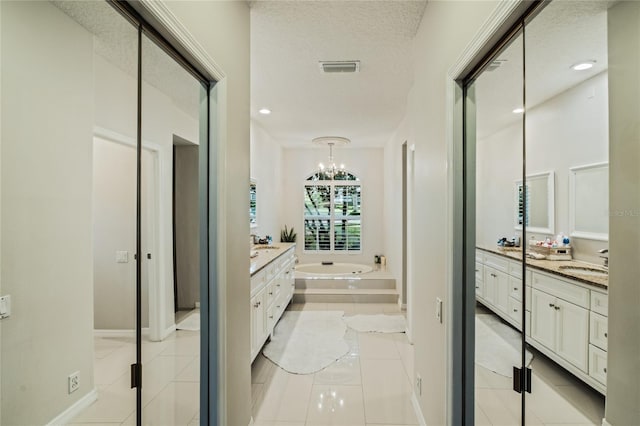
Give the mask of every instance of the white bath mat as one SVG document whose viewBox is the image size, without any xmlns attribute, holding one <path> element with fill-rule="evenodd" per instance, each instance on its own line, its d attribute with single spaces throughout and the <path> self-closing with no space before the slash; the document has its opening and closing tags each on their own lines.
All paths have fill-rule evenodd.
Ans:
<svg viewBox="0 0 640 426">
<path fill-rule="evenodd" d="M 176 329 L 181 330 L 200 331 L 200 311 L 194 311 L 183 318 L 180 322 L 176 324 Z"/>
<path fill-rule="evenodd" d="M 349 327 L 360 332 L 398 333 L 404 333 L 406 330 L 406 321 L 404 315 L 390 315 L 379 314 L 375 315 L 357 315 L 343 318 Z"/>
<path fill-rule="evenodd" d="M 343 311 L 286 311 L 276 326 L 271 341 L 263 348 L 263 354 L 286 371 L 297 374 L 310 374 L 321 370 L 348 353 L 349 347 L 345 339 L 346 326 L 342 318 Z"/>
<path fill-rule="evenodd" d="M 481 366 L 506 377 L 513 377 L 513 366 L 520 366 L 521 362 L 521 334 L 504 323 L 500 319 L 493 315 L 487 314 L 476 315 L 475 358 L 475 362 Z M 530 351 L 526 351 L 526 367 L 530 364 L 533 357 Z"/>
</svg>

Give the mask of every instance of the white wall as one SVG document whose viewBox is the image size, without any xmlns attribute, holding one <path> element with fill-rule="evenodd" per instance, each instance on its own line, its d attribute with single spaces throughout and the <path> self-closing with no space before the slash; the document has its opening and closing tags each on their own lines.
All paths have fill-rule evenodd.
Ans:
<svg viewBox="0 0 640 426">
<path fill-rule="evenodd" d="M 413 310 L 414 320 L 413 338 L 415 351 L 415 373 L 422 376 L 422 395 L 418 396 L 419 404 L 427 424 L 441 425 L 446 423 L 447 368 L 446 349 L 447 341 L 445 332 L 447 325 L 438 323 L 435 316 L 435 297 L 441 298 L 447 307 L 447 255 L 444 243 L 447 236 L 447 191 L 446 104 L 446 73 L 498 3 L 493 1 L 461 1 L 449 2 L 435 1 L 427 4 L 424 16 L 414 42 L 414 84 L 408 97 L 406 120 L 408 125 L 399 127 L 393 139 L 386 146 L 385 153 L 388 161 L 401 161 L 398 151 L 404 141 L 415 145 L 414 242 L 411 248 L 415 268 L 411 271 L 414 284 L 413 303 L 407 308 Z M 401 247 L 388 247 L 387 251 L 401 252 Z M 390 187 L 399 188 L 401 182 L 389 182 Z M 392 217 L 387 216 L 387 227 L 393 226 Z M 396 171 L 392 177 L 397 180 L 400 176 Z"/>
<path fill-rule="evenodd" d="M 267 235 L 272 236 L 274 242 L 280 242 L 280 231 L 284 226 L 281 222 L 281 213 L 284 209 L 283 200 L 283 175 L 288 167 L 282 163 L 283 149 L 258 123 L 252 121 L 250 137 L 250 163 L 251 177 L 257 180 L 257 227 L 251 229 L 251 233 L 263 237 Z"/>
<path fill-rule="evenodd" d="M 283 225 L 294 226 L 298 235 L 296 250 L 300 263 L 320 262 L 328 260 L 341 262 L 373 264 L 374 255 L 384 254 L 390 259 L 396 256 L 395 252 L 384 253 L 383 208 L 385 197 L 383 148 L 334 148 L 334 157 L 336 162 L 345 164 L 347 170 L 360 178 L 362 199 L 361 253 L 347 254 L 304 254 L 304 227 L 303 223 L 304 185 L 307 177 L 316 171 L 319 162 L 326 162 L 329 152 L 328 148 L 320 149 L 298 148 L 285 148 L 283 156 Z"/>
<path fill-rule="evenodd" d="M 93 103 L 92 59 L 93 47 L 91 35 L 48 2 L 4 2 L 0 3 L 2 11 L 2 132 L 0 141 L 2 153 L 1 178 L 2 209 L 1 276 L 3 293 L 12 295 L 12 317 L 2 321 L 2 392 L 1 423 L 5 425 L 43 425 L 93 390 L 93 279 L 91 206 Z M 70 396 L 67 392 L 67 376 L 74 371 L 80 371 L 81 388 Z"/>
<path fill-rule="evenodd" d="M 610 425 L 626 425 L 637 424 L 640 417 L 640 385 L 637 379 L 640 375 L 638 356 L 640 352 L 640 263 L 637 256 L 640 251 L 640 170 L 640 118 L 638 114 L 640 110 L 640 2 L 618 2 L 608 10 L 608 48 L 610 103 L 609 115 L 611 124 L 610 131 L 610 236 L 609 305 L 616 309 L 609 309 L 608 326 L 608 354 L 606 419 Z"/>
<path fill-rule="evenodd" d="M 562 232 L 569 235 L 569 168 L 608 161 L 608 106 L 607 73 L 603 72 L 528 110 L 526 127 L 527 147 L 527 174 L 555 171 L 555 234 Z M 522 156 L 521 141 L 521 123 L 519 121 L 479 141 L 477 147 L 477 246 L 495 248 L 498 238 L 518 234 L 514 229 L 514 191 L 515 181 L 521 178 L 521 160 Z M 575 258 L 600 263 L 597 250 L 608 246 L 607 242 L 591 241 L 572 237 L 573 254 Z M 533 233 L 537 239 L 543 239 L 545 235 Z"/>
<path fill-rule="evenodd" d="M 219 371 L 223 377 L 219 397 L 226 416 L 219 424 L 243 426 L 249 424 L 251 413 L 250 355 L 250 313 L 249 308 L 250 292 L 249 269 L 249 218 L 248 211 L 249 163 L 249 137 L 250 80 L 249 7 L 246 2 L 235 1 L 209 2 L 173 1 L 166 4 L 225 73 L 226 77 L 219 83 L 217 88 L 223 108 L 218 125 L 223 136 L 223 150 L 217 164 L 222 165 L 222 175 L 218 177 L 221 184 L 220 213 L 227 217 L 225 226 L 217 231 L 222 265 L 218 268 L 220 278 L 219 289 L 221 312 L 220 323 L 222 354 L 228 354 Z M 216 325 L 216 318 L 211 323 Z"/>
</svg>

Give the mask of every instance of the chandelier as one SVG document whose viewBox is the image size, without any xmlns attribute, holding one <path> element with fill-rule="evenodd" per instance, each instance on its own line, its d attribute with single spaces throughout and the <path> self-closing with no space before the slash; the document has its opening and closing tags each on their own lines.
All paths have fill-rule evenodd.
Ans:
<svg viewBox="0 0 640 426">
<path fill-rule="evenodd" d="M 321 162 L 318 165 L 318 176 L 324 176 L 331 180 L 346 174 L 345 165 L 343 164 L 337 165 L 334 160 L 333 153 L 333 147 L 336 145 L 345 145 L 351 142 L 349 139 L 342 137 L 319 137 L 312 140 L 313 144 L 324 145 L 328 145 L 329 149 L 329 160 L 327 165 Z"/>
</svg>

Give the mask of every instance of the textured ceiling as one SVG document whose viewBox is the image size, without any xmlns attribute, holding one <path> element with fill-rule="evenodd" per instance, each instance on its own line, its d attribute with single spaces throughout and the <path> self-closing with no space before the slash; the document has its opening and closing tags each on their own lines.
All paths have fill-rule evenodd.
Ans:
<svg viewBox="0 0 640 426">
<path fill-rule="evenodd" d="M 606 1 L 553 1 L 525 28 L 526 95 L 528 108 L 532 108 L 607 69 L 607 19 L 606 10 L 614 2 Z M 497 59 L 504 61 L 500 67 L 492 71 L 485 71 L 478 79 L 476 85 L 478 139 L 481 139 L 521 119 L 521 115 L 514 114 L 512 110 L 523 105 L 523 38 L 521 34 Z M 570 66 L 583 60 L 596 60 L 596 64 L 592 69 L 584 71 L 574 71 Z"/>
<path fill-rule="evenodd" d="M 412 40 L 417 30 L 426 6 L 426 1 L 256 1 L 251 3 L 251 115 L 268 133 L 285 146 L 311 146 L 312 138 L 328 135 L 350 137 L 353 146 L 382 146 L 392 134 L 404 115 L 407 95 L 413 81 L 412 62 Z M 322 74 L 317 62 L 327 60 L 360 60 L 360 72 L 351 74 Z M 257 114 L 261 107 L 271 108 L 272 114 L 268 116 Z"/>
<path fill-rule="evenodd" d="M 88 1 L 52 0 L 52 3 L 94 35 L 94 50 L 96 54 L 101 56 L 134 78 L 137 76 L 137 31 L 135 27 L 107 3 L 103 1 Z M 172 101 L 174 105 L 195 119 L 199 118 L 199 108 L 200 84 L 179 65 L 149 39 L 143 36 L 142 52 L 143 80 L 168 96 Z"/>
</svg>

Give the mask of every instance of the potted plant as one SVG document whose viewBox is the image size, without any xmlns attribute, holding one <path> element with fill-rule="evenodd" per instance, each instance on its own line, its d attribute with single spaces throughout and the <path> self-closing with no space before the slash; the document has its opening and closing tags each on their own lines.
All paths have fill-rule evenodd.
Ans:
<svg viewBox="0 0 640 426">
<path fill-rule="evenodd" d="M 281 242 L 290 242 L 292 243 L 296 241 L 296 235 L 298 235 L 294 232 L 294 228 L 288 229 L 286 225 L 285 224 L 284 230 L 281 230 Z"/>
</svg>

